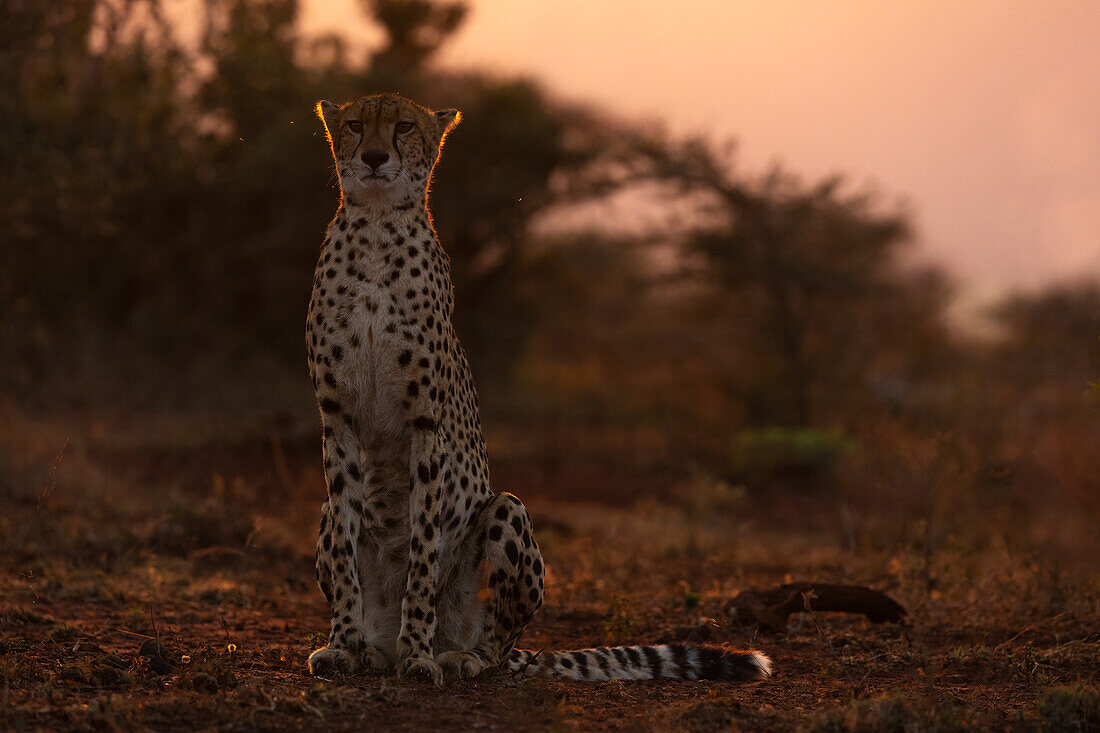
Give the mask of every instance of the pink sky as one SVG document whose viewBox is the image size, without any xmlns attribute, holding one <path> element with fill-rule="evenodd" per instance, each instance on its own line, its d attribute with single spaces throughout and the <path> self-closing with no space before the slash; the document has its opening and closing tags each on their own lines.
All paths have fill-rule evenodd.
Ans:
<svg viewBox="0 0 1100 733">
<path fill-rule="evenodd" d="M 533 76 L 560 98 L 595 103 L 625 116 L 664 120 L 672 130 L 738 138 L 743 168 L 754 172 L 777 160 L 810 178 L 843 171 L 857 183 L 871 182 L 889 198 L 904 198 L 915 215 L 921 249 L 928 257 L 947 264 L 974 295 L 1086 274 L 1100 278 L 1100 2 L 1016 0 L 831 0 L 827 2 L 702 0 L 612 2 L 608 0 L 474 0 L 467 24 L 437 61 L 443 65 Z M 339 19 L 355 8 L 355 0 L 310 0 L 304 20 L 308 31 L 342 30 L 365 45 L 377 43 L 378 32 L 364 26 L 350 28 Z"/>
</svg>

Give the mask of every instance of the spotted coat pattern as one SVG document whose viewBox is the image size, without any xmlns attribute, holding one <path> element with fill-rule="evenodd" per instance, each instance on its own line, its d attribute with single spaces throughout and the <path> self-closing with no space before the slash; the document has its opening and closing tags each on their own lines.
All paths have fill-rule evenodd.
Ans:
<svg viewBox="0 0 1100 733">
<path fill-rule="evenodd" d="M 442 683 L 445 672 L 469 677 L 496 666 L 518 673 L 584 679 L 618 679 L 669 676 L 755 677 L 768 672 L 767 658 L 757 653 L 673 645 L 534 654 L 513 647 L 543 601 L 544 567 L 527 510 L 515 495 L 492 493 L 475 389 L 467 360 L 452 327 L 453 297 L 448 258 L 438 243 L 427 206 L 427 188 L 445 136 L 461 118 L 455 109 L 433 112 L 397 95 L 374 95 L 341 105 L 321 101 L 317 107 L 331 146 L 341 190 L 341 204 L 320 250 L 306 322 L 307 359 L 322 418 L 324 466 L 328 495 L 322 507 L 316 555 L 317 580 L 332 609 L 327 645 L 313 652 L 308 663 L 313 674 L 392 670 Z"/>
</svg>

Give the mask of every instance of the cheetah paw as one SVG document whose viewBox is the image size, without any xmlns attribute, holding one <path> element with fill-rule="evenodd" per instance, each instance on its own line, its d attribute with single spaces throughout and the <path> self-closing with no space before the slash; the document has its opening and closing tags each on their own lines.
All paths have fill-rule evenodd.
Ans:
<svg viewBox="0 0 1100 733">
<path fill-rule="evenodd" d="M 356 655 L 344 649 L 323 647 L 313 651 L 308 660 L 308 666 L 311 674 L 317 676 L 330 676 L 337 672 L 348 674 L 354 673 L 359 665 Z"/>
<path fill-rule="evenodd" d="M 392 666 L 385 656 L 380 650 L 373 646 L 367 645 L 361 655 L 360 660 L 365 672 L 372 673 L 383 673 L 392 669 Z"/>
<path fill-rule="evenodd" d="M 398 676 L 407 678 L 416 677 L 422 677 L 429 680 L 437 687 L 443 687 L 443 670 L 431 657 L 409 657 L 398 664 Z"/>
<path fill-rule="evenodd" d="M 459 677 L 466 678 L 476 677 L 490 665 L 480 656 L 469 651 L 446 651 L 438 655 L 435 659 L 445 671 Z"/>
</svg>

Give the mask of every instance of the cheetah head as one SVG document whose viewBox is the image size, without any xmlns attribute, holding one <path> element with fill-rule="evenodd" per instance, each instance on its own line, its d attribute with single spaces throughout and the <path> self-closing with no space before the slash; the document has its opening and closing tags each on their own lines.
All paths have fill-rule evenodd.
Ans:
<svg viewBox="0 0 1100 733">
<path fill-rule="evenodd" d="M 418 199 L 423 201 L 431 175 L 446 135 L 460 120 L 460 113 L 452 108 L 434 112 L 396 94 L 378 94 L 339 105 L 323 100 L 316 105 L 316 110 L 324 125 L 334 159 L 344 200 L 349 204 L 386 206 Z"/>
</svg>

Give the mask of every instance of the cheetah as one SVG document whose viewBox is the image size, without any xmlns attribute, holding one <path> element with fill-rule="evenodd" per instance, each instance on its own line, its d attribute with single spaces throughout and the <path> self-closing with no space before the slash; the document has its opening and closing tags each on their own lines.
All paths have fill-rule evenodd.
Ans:
<svg viewBox="0 0 1100 733">
<path fill-rule="evenodd" d="M 319 254 L 308 311 L 306 333 L 309 370 L 320 410 L 327 499 L 323 504 L 316 553 L 316 579 L 332 610 L 328 642 L 307 660 L 311 674 L 386 672 L 426 678 L 439 687 L 446 675 L 472 677 L 494 667 L 522 675 L 581 680 L 674 678 L 753 679 L 770 675 L 771 661 L 761 653 L 685 643 L 540 653 L 515 649 L 516 642 L 543 602 L 545 569 L 528 511 L 516 496 L 491 490 L 486 448 L 470 366 L 452 326 L 453 297 L 448 258 L 438 242 L 428 207 L 428 188 L 444 139 L 462 118 L 457 110 L 432 111 L 396 94 L 380 94 L 339 105 L 323 100 L 316 107 L 334 158 L 342 197 Z"/>
</svg>

